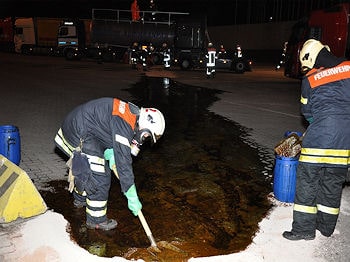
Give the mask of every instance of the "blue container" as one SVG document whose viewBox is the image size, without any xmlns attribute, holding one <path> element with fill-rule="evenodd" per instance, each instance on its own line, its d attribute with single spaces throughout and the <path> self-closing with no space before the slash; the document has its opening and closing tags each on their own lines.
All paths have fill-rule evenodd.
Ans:
<svg viewBox="0 0 350 262">
<path fill-rule="evenodd" d="M 298 162 L 298 158 L 296 157 L 292 158 L 279 156 L 276 156 L 275 162 L 274 173 L 273 191 L 276 199 L 282 202 L 292 203 L 294 202 L 296 182 L 296 174 Z"/>
<path fill-rule="evenodd" d="M 286 138 L 290 135 L 292 134 L 296 134 L 297 136 L 302 137 L 303 133 L 302 132 L 294 131 L 286 131 L 284 135 L 285 139 Z"/>
<path fill-rule="evenodd" d="M 7 158 L 8 159 L 12 162 L 17 165 L 19 165 L 21 156 L 20 149 L 20 139 L 19 130 L 16 126 L 8 125 L 3 125 L 5 126 L 0 126 L 0 154 Z"/>
</svg>

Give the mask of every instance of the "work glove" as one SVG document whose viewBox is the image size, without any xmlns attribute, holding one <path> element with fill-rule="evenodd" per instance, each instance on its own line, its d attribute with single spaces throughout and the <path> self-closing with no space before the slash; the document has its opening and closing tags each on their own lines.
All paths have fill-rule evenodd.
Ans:
<svg viewBox="0 0 350 262">
<path fill-rule="evenodd" d="M 135 184 L 133 184 L 126 193 L 124 193 L 128 200 L 128 207 L 132 212 L 135 215 L 133 216 L 137 216 L 139 211 L 141 210 L 142 206 L 141 202 L 139 200 L 136 189 Z"/>
<path fill-rule="evenodd" d="M 116 167 L 114 155 L 114 153 L 113 149 L 106 149 L 104 152 L 104 158 L 109 161 L 109 166 L 111 170 L 114 170 Z"/>
<path fill-rule="evenodd" d="M 69 183 L 69 184 L 68 190 L 71 194 L 73 190 L 75 185 L 74 181 L 74 177 L 72 171 L 72 158 L 73 154 L 66 163 L 67 167 L 69 168 L 68 179 L 67 179 Z"/>
<path fill-rule="evenodd" d="M 313 117 L 309 117 L 311 118 L 307 118 L 307 120 L 309 123 L 310 124 L 314 121 Z"/>
</svg>

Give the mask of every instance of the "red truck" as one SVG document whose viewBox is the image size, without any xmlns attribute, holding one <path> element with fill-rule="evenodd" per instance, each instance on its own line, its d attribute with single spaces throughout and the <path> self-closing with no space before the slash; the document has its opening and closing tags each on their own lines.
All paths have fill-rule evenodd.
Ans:
<svg viewBox="0 0 350 262">
<path fill-rule="evenodd" d="M 307 39 L 312 38 L 316 39 L 329 46 L 333 54 L 340 57 L 345 57 L 349 58 L 350 52 L 350 37 L 349 33 L 350 25 L 349 21 L 350 15 L 350 3 L 342 3 L 326 9 L 312 11 L 308 17 L 299 21 L 293 26 L 291 35 L 288 41 L 286 52 L 284 76 L 292 78 L 300 78 L 302 75 L 300 71 L 299 53 L 303 44 Z"/>
<path fill-rule="evenodd" d="M 9 18 L 0 19 L 0 50 L 5 51 L 13 51 L 14 49 L 14 45 L 13 41 L 14 39 L 13 20 L 11 17 L 7 17 Z"/>
</svg>

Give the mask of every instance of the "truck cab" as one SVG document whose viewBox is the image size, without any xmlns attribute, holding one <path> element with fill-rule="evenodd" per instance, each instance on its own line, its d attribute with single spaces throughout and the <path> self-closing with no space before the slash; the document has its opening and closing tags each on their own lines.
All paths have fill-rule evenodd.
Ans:
<svg viewBox="0 0 350 262">
<path fill-rule="evenodd" d="M 67 60 L 71 60 L 80 59 L 83 55 L 83 51 L 85 48 L 85 33 L 83 21 L 79 20 L 64 20 L 60 25 L 58 30 L 57 43 L 57 49 L 60 54 L 64 56 Z"/>
<path fill-rule="evenodd" d="M 207 35 L 206 22 L 204 18 L 182 18 L 177 21 L 175 29 L 175 35 L 174 46 L 176 47 L 174 51 L 176 61 L 182 69 L 186 70 L 187 69 L 197 67 L 203 67 L 205 63 L 206 43 L 209 42 L 205 35 Z"/>
</svg>

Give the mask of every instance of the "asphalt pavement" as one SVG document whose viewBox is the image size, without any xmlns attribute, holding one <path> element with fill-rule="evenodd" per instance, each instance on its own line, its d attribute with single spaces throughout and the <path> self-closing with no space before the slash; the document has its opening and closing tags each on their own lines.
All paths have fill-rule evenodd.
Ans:
<svg viewBox="0 0 350 262">
<path fill-rule="evenodd" d="M 56 57 L 26 56 L 14 54 L 0 53 L 1 79 L 0 108 L 0 125 L 14 125 L 19 127 L 21 139 L 21 160 L 20 167 L 25 170 L 38 189 L 44 189 L 46 182 L 65 179 L 66 169 L 64 161 L 54 150 L 53 139 L 65 115 L 72 109 L 79 104 L 97 97 L 108 96 L 118 97 L 127 101 L 132 98 L 126 90 L 131 85 L 137 83 L 144 74 L 157 77 L 168 77 L 177 82 L 194 86 L 217 89 L 223 91 L 219 96 L 219 100 L 212 105 L 209 110 L 239 124 L 247 130 L 249 135 L 244 139 L 253 146 L 258 146 L 266 154 L 270 155 L 270 161 L 266 165 L 267 170 L 272 170 L 274 157 L 273 148 L 283 137 L 286 131 L 297 131 L 302 132 L 306 129 L 299 110 L 300 80 L 285 78 L 282 70 L 276 72 L 274 64 L 256 62 L 252 67 L 252 72 L 237 74 L 227 71 L 218 70 L 215 79 L 207 79 L 204 70 L 198 70 L 183 71 L 173 68 L 169 71 L 163 70 L 161 66 L 152 67 L 147 73 L 140 70 L 132 70 L 130 65 L 115 63 L 104 63 L 100 64 L 93 61 L 82 61 L 72 62 Z M 338 222 L 337 229 L 344 236 L 335 240 L 329 240 L 327 244 L 334 253 L 325 261 L 347 261 L 343 258 L 350 258 L 348 234 L 350 230 L 349 214 L 345 214 Z M 7 239 L 7 227 L 0 228 L 0 260 L 16 250 L 16 239 Z M 321 247 L 317 252 L 324 252 Z"/>
</svg>

